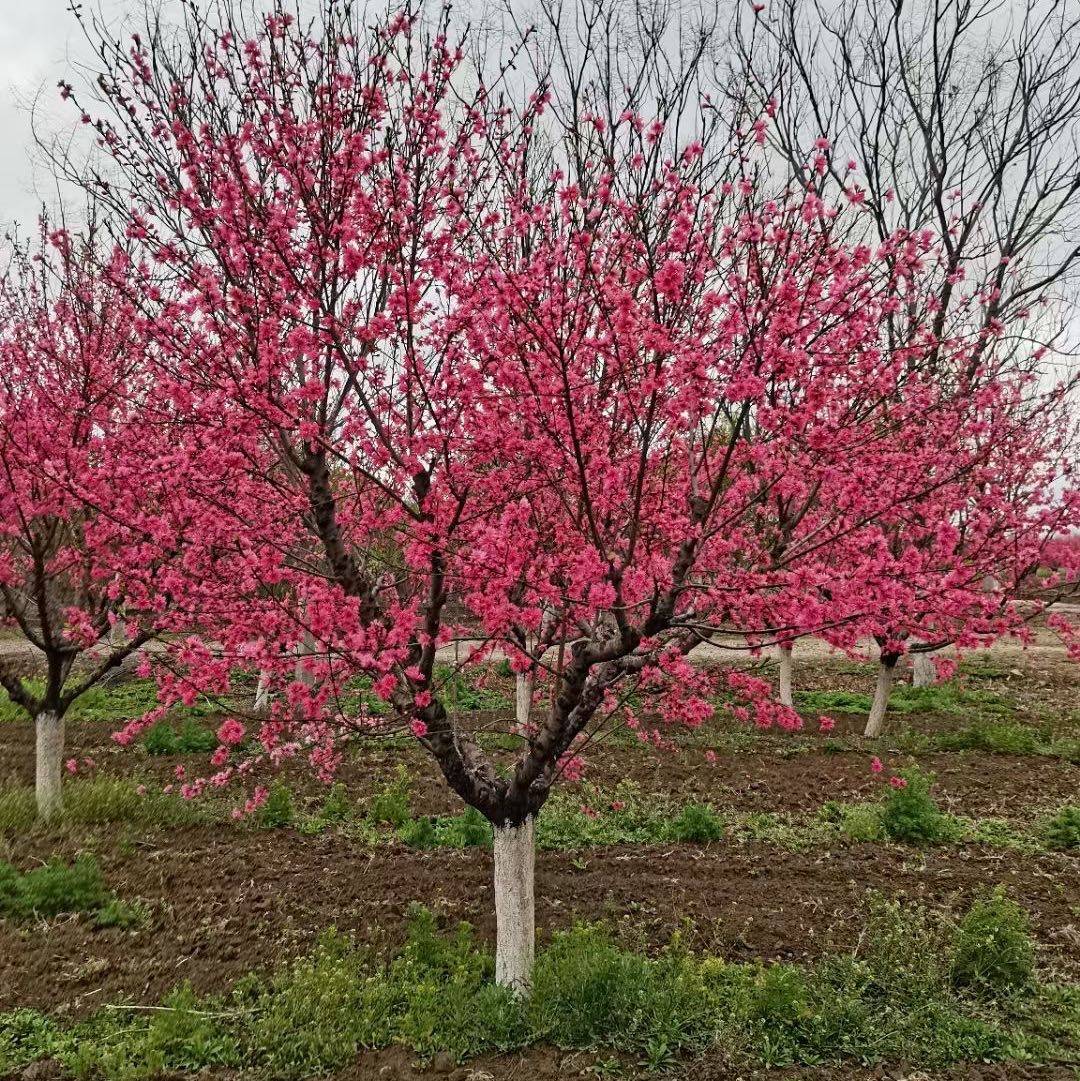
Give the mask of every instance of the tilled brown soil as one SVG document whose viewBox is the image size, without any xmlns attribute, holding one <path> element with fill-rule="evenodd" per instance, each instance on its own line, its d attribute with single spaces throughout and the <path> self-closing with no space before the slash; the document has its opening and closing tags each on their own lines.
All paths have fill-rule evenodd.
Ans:
<svg viewBox="0 0 1080 1081">
<path fill-rule="evenodd" d="M 0 856 L 25 869 L 56 855 L 69 859 L 84 848 L 95 852 L 110 887 L 127 900 L 142 899 L 150 905 L 150 922 L 137 930 L 96 929 L 83 917 L 22 925 L 0 920 L 0 1012 L 22 1005 L 81 1016 L 102 1004 L 126 1001 L 151 1005 L 185 979 L 200 992 L 222 991 L 246 971 L 271 968 L 310 949 L 319 934 L 331 925 L 381 949 L 401 942 L 412 902 L 428 904 L 448 921 L 469 920 L 487 944 L 494 936 L 490 854 L 478 850 L 420 853 L 398 845 L 367 848 L 331 831 L 315 836 L 221 825 L 153 832 L 122 825 L 0 839 Z M 923 851 L 895 846 L 844 844 L 794 853 L 769 845 L 725 841 L 712 845 L 625 846 L 540 854 L 536 882 L 540 939 L 579 920 L 607 920 L 627 943 L 658 949 L 689 922 L 694 945 L 733 959 L 811 959 L 828 950 L 856 948 L 863 930 L 868 890 L 934 907 L 959 909 L 988 887 L 1001 882 L 1030 914 L 1043 965 L 1070 980 L 1080 975 L 1080 855 L 1028 855 L 982 846 L 944 846 Z M 587 778 L 605 790 L 628 778 L 646 794 L 702 800 L 733 811 L 811 812 L 827 800 L 872 800 L 882 792 L 882 778 L 870 773 L 870 752 L 802 751 L 781 734 L 767 734 L 749 751 L 721 753 L 713 766 L 703 755 L 710 740 L 704 735 L 677 753 L 657 753 L 631 745 L 612 746 L 590 760 Z M 1080 802 L 1080 765 L 1052 758 L 965 752 L 919 755 L 919 763 L 936 774 L 935 792 L 944 807 L 960 815 L 1004 817 L 1020 825 L 1065 802 Z M 935 1071 L 855 1065 L 765 1073 L 707 1057 L 676 1070 L 673 1076 L 699 1081 L 1077 1081 L 1074 1067 L 970 1064 Z M 584 1076 L 598 1056 L 541 1048 L 455 1067 L 445 1062 L 419 1066 L 405 1049 L 396 1048 L 363 1056 L 340 1079 L 450 1077 L 455 1081 L 511 1081 Z M 1016 719 L 1076 733 L 1076 669 L 1032 666 L 1027 658 L 983 683 L 1013 703 Z M 437 813 L 461 809 L 418 751 L 383 748 L 348 756 L 339 777 L 361 805 L 406 764 L 416 813 Z M 194 773 L 206 770 L 206 758 L 157 758 L 113 744 L 110 724 L 78 722 L 69 725 L 69 755 L 95 760 L 94 772 L 168 782 L 178 762 Z M 33 778 L 33 735 L 28 724 L 0 724 L 0 783 Z M 865 690 L 865 674 L 821 665 L 799 670 L 803 687 Z M 954 715 L 906 715 L 890 721 L 928 731 L 967 726 L 973 718 Z M 286 775 L 299 801 L 320 799 L 326 790 L 296 767 Z M 912 761 L 906 754 L 885 753 L 886 775 Z M 837 732 L 856 732 L 862 720 L 837 714 Z"/>
<path fill-rule="evenodd" d="M 335 834 L 307 837 L 290 830 L 249 832 L 205 826 L 96 848 L 107 880 L 125 898 L 144 898 L 154 909 L 150 924 L 137 930 L 95 929 L 86 919 L 66 918 L 30 925 L 0 924 L 0 1011 L 19 1006 L 82 1011 L 118 999 L 153 1004 L 176 983 L 187 979 L 201 992 L 224 989 L 239 975 L 305 951 L 329 925 L 377 945 L 400 942 L 410 904 L 421 901 L 453 921 L 467 919 L 489 943 L 494 935 L 490 854 L 478 850 L 420 853 L 401 847 L 362 848 Z M 801 959 L 856 944 L 862 925 L 866 890 L 934 905 L 960 905 L 988 884 L 1003 883 L 1031 915 L 1035 933 L 1052 965 L 1080 969 L 1080 859 L 1065 855 L 1029 857 L 977 847 L 949 847 L 922 852 L 862 844 L 794 854 L 763 845 L 722 843 L 712 845 L 618 846 L 579 853 L 541 853 L 536 877 L 540 936 L 582 920 L 609 919 L 627 940 L 660 946 L 689 919 L 695 944 L 733 958 Z M 58 850 L 41 840 L 22 849 L 19 862 L 28 865 Z M 73 856 L 75 842 L 67 842 L 59 853 Z"/>
<path fill-rule="evenodd" d="M 814 810 L 827 800 L 858 801 L 879 796 L 883 779 L 871 773 L 869 751 L 791 753 L 791 741 L 777 734 L 762 738 L 762 750 L 719 754 L 714 765 L 705 759 L 706 744 L 662 752 L 627 744 L 607 748 L 588 762 L 585 779 L 605 789 L 629 779 L 645 793 L 705 801 L 731 811 L 805 812 Z M 1024 821 L 1043 810 L 1080 799 L 1080 765 L 1056 758 L 969 751 L 918 755 L 917 762 L 936 775 L 935 793 L 946 810 L 973 816 L 991 816 Z M 460 811 L 460 804 L 418 749 L 367 749 L 346 758 L 337 777 L 360 803 L 393 778 L 399 763 L 409 769 L 413 807 L 419 814 Z M 179 763 L 193 776 L 210 772 L 207 756 L 153 757 L 140 748 L 121 749 L 110 739 L 110 725 L 76 721 L 68 726 L 67 752 L 81 763 L 88 757 L 94 762 L 93 772 L 125 776 L 137 773 L 161 784 L 169 784 Z M 0 783 L 33 783 L 34 732 L 29 724 L 9 723 L 0 729 Z M 284 775 L 295 793 L 321 799 L 326 790 L 307 770 L 293 764 Z M 895 771 L 917 760 L 899 752 L 882 754 L 887 770 Z"/>
</svg>

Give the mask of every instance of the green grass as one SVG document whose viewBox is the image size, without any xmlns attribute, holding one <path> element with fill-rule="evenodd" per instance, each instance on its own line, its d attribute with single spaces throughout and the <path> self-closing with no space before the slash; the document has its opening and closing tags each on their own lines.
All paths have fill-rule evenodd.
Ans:
<svg viewBox="0 0 1080 1081">
<path fill-rule="evenodd" d="M 1080 806 L 1068 805 L 1062 807 L 1052 816 L 1042 824 L 1041 837 L 1048 848 L 1062 851 L 1076 849 L 1080 849 Z"/>
<path fill-rule="evenodd" d="M 538 954 L 532 996 L 521 1000 L 493 984 L 493 956 L 475 941 L 468 924 L 443 933 L 429 911 L 413 910 L 406 946 L 385 959 L 329 931 L 311 954 L 267 976 L 245 976 L 226 994 L 203 999 L 181 986 L 154 1011 L 106 1009 L 75 1023 L 23 1008 L 0 1016 L 0 1070 L 15 1071 L 44 1056 L 56 1059 L 78 1076 L 131 1081 L 167 1071 L 236 1070 L 267 1078 L 304 1079 L 349 1069 L 364 1049 L 402 1044 L 425 1060 L 442 1051 L 457 1060 L 539 1044 L 629 1054 L 648 1067 L 665 1068 L 706 1049 L 763 1066 L 891 1061 L 932 1069 L 954 1061 L 1041 1060 L 1077 1061 L 1075 1039 L 1080 1030 L 1080 993 L 1025 977 L 988 995 L 956 977 L 971 962 L 981 971 L 1002 951 L 981 952 L 986 929 L 1019 931 L 1006 956 L 1026 940 L 1026 929 L 1007 912 L 1005 923 L 976 906 L 959 923 L 872 897 L 859 948 L 806 965 L 737 963 L 688 950 L 679 938 L 650 955 L 618 944 L 602 926 L 583 925 L 559 934 Z"/>
<path fill-rule="evenodd" d="M 695 800 L 681 801 L 643 793 L 634 782 L 625 782 L 608 791 L 591 785 L 555 791 L 537 818 L 537 842 L 540 849 L 569 851 L 612 845 L 761 843 L 796 852 L 839 843 L 973 843 L 1031 853 L 1075 845 L 1074 820 L 1066 807 L 1054 822 L 1043 818 L 1024 828 L 997 818 L 972 819 L 945 814 L 919 798 L 914 813 L 907 807 L 918 788 L 889 792 L 882 801 L 852 804 L 829 800 L 818 812 L 806 814 L 722 811 Z M 123 823 L 150 830 L 216 823 L 232 828 L 294 828 L 307 835 L 335 829 L 365 847 L 399 842 L 418 849 L 492 847 L 491 825 L 473 808 L 451 815 L 413 815 L 408 775 L 403 769 L 363 807 L 352 802 L 343 784 L 334 785 L 319 802 L 297 801 L 286 785 L 276 782 L 264 807 L 236 827 L 227 816 L 224 803 L 206 798 L 190 801 L 163 792 L 152 782 L 139 793 L 137 782 L 106 777 L 67 780 L 64 787 L 64 810 L 48 825 L 37 823 L 33 790 L 29 787 L 0 788 L 0 836 L 33 831 L 60 832 L 77 827 Z"/>
<path fill-rule="evenodd" d="M 157 704 L 156 686 L 153 680 L 131 680 L 107 686 L 92 686 L 73 703 L 66 715 L 66 719 L 71 721 L 118 722 L 141 716 Z M 0 688 L 0 721 L 26 720 L 26 716 L 22 709 L 11 702 L 5 691 Z M 40 693 L 44 685 L 38 680 L 26 680 L 29 687 L 36 693 Z"/>
<path fill-rule="evenodd" d="M 17 920 L 45 919 L 68 914 L 92 915 L 99 926 L 131 926 L 145 919 L 145 906 L 126 903 L 106 887 L 96 860 L 90 854 L 79 855 L 69 866 L 56 858 L 22 873 L 10 864 L 0 861 L 0 917 Z"/>
<path fill-rule="evenodd" d="M 692 799 L 684 802 L 643 792 L 637 784 L 628 780 L 609 790 L 585 783 L 580 788 L 555 790 L 537 818 L 537 846 L 543 850 L 569 851 L 615 845 L 705 844 L 723 841 L 730 844 L 761 843 L 792 851 L 805 851 L 838 843 L 977 844 L 1034 854 L 1052 847 L 1049 837 L 1064 838 L 1065 832 L 1049 833 L 1045 819 L 1025 828 L 997 818 L 968 818 L 940 812 L 930 793 L 930 778 L 916 769 L 903 772 L 910 786 L 900 790 L 888 788 L 881 800 L 853 804 L 831 800 L 814 813 L 748 812 L 721 810 Z M 256 815 L 256 825 L 293 825 L 306 834 L 335 828 L 359 844 L 373 846 L 397 841 L 416 849 L 492 847 L 491 825 L 473 808 L 454 815 L 414 815 L 408 774 L 403 767 L 361 809 L 349 802 L 344 786 L 334 786 L 322 804 L 300 810 L 292 806 L 283 818 L 275 812 L 273 824 Z"/>
<path fill-rule="evenodd" d="M 486 665 L 470 666 L 460 670 L 448 665 L 436 665 L 432 684 L 450 713 L 469 712 L 481 710 L 513 710 L 513 700 L 496 687 L 490 685 L 492 676 L 499 673 L 498 666 Z M 389 706 L 372 692 L 372 680 L 366 676 L 355 676 L 346 681 L 336 704 L 348 715 L 359 713 L 362 708 L 375 715 L 382 715 L 389 712 Z"/>
<path fill-rule="evenodd" d="M 165 720 L 160 721 L 151 726 L 143 735 L 142 742 L 148 753 L 152 755 L 165 756 L 181 754 L 209 754 L 215 750 L 219 742 L 214 731 L 188 717 L 177 726 Z"/>
<path fill-rule="evenodd" d="M 178 796 L 164 793 L 152 784 L 147 785 L 143 794 L 139 794 L 137 782 L 104 777 L 89 779 L 70 779 L 63 785 L 63 811 L 48 827 L 37 823 L 33 788 L 28 786 L 0 788 L 0 834 L 26 832 L 34 828 L 55 830 L 77 825 L 100 825 L 125 822 L 152 828 L 163 828 L 192 825 L 215 821 L 220 815 L 219 809 L 205 800 L 187 801 Z"/>
<path fill-rule="evenodd" d="M 1012 711 L 1007 700 L 1001 696 L 981 688 L 968 688 L 960 681 L 948 681 L 924 687 L 900 686 L 894 689 L 889 702 L 889 712 L 898 714 L 937 713 L 956 715 L 976 713 L 1000 716 Z M 872 702 L 871 694 L 842 690 L 832 691 L 796 691 L 795 698 L 797 706 L 805 711 L 864 714 L 869 712 Z"/>
<path fill-rule="evenodd" d="M 909 753 L 980 751 L 988 753 L 1055 757 L 1074 762 L 1080 762 L 1080 738 L 1047 736 L 1041 729 L 1007 720 L 979 722 L 956 730 L 927 733 L 911 730 L 901 731 L 885 739 L 890 745 Z"/>
</svg>

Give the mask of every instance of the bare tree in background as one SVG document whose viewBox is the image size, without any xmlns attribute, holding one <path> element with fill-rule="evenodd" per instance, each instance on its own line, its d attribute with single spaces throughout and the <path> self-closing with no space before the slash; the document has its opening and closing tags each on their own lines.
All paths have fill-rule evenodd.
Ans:
<svg viewBox="0 0 1080 1081">
<path fill-rule="evenodd" d="M 915 327 L 931 322 L 937 335 L 975 335 L 974 363 L 1022 367 L 1048 379 L 1075 378 L 1075 288 L 1080 259 L 1080 9 L 1073 0 L 846 0 L 779 0 L 760 10 L 739 13 L 734 24 L 735 62 L 724 74 L 739 97 L 748 96 L 755 113 L 773 112 L 766 134 L 775 164 L 828 201 L 850 199 L 866 208 L 860 224 L 869 243 L 900 229 L 933 231 L 942 249 L 936 287 L 925 294 L 926 308 L 897 312 L 891 332 L 901 346 Z M 928 653 L 946 642 L 913 643 L 916 683 L 930 680 Z M 790 694 L 790 658 L 783 659 Z M 859 219 L 845 216 L 846 228 Z"/>
</svg>

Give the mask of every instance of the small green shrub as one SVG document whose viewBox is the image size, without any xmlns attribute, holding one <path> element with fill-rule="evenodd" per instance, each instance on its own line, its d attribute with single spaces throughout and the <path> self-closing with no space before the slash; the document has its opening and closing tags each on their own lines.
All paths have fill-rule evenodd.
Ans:
<svg viewBox="0 0 1080 1081">
<path fill-rule="evenodd" d="M 437 830 L 437 843 L 441 846 L 463 849 L 470 847 L 491 847 L 493 842 L 492 824 L 476 809 L 469 806 L 462 814 L 443 820 Z"/>
<path fill-rule="evenodd" d="M 702 844 L 721 840 L 724 834 L 723 821 L 711 807 L 696 803 L 687 803 L 676 818 L 670 822 L 670 839 L 681 842 Z"/>
<path fill-rule="evenodd" d="M 390 1041 L 395 1018 L 402 1008 L 395 995 L 372 976 L 369 958 L 333 930 L 323 935 L 313 952 L 284 969 L 265 984 L 253 980 L 244 995 L 255 1008 L 245 1042 L 252 1064 L 274 1077 L 308 1077 L 347 1066 L 364 1046 L 380 1046 Z"/>
<path fill-rule="evenodd" d="M 649 1042 L 663 1040 L 674 1049 L 704 1044 L 712 1025 L 712 999 L 705 992 L 695 964 L 678 948 L 667 951 L 656 959 L 615 946 L 608 932 L 598 926 L 578 926 L 570 931 L 557 933 L 537 962 L 529 1011 L 531 1026 L 539 1039 L 564 1047 L 619 1046 L 628 1049 L 643 1049 Z"/>
<path fill-rule="evenodd" d="M 398 766 L 395 778 L 387 784 L 373 797 L 368 812 L 369 819 L 376 823 L 385 823 L 399 829 L 411 820 L 410 778 L 404 766 Z"/>
<path fill-rule="evenodd" d="M 352 815 L 353 807 L 346 786 L 340 782 L 336 782 L 330 789 L 319 813 L 319 818 L 328 823 L 339 823 L 347 821 Z"/>
<path fill-rule="evenodd" d="M 818 812 L 822 820 L 838 828 L 844 835 L 857 842 L 874 842 L 884 840 L 886 835 L 882 823 L 882 807 L 876 804 L 851 804 L 838 801 L 827 801 Z"/>
<path fill-rule="evenodd" d="M 70 866 L 54 859 L 43 866 L 26 872 L 22 878 L 21 914 L 48 917 L 64 913 L 96 911 L 107 902 L 108 896 L 96 860 L 88 854 L 80 854 Z"/>
<path fill-rule="evenodd" d="M 90 854 L 82 853 L 70 865 L 56 859 L 22 874 L 9 864 L 0 862 L 0 916 L 18 919 L 49 918 L 64 914 L 93 914 L 95 923 L 102 927 L 111 926 L 129 927 L 144 921 L 148 913 L 141 903 L 130 904 L 121 900 L 106 887 L 96 860 Z"/>
<path fill-rule="evenodd" d="M 181 754 L 208 754 L 213 752 L 219 744 L 215 733 L 189 717 L 177 729 L 168 721 L 163 720 L 156 723 L 147 731 L 143 739 L 144 746 L 150 755 L 163 756 Z"/>
<path fill-rule="evenodd" d="M 959 924 L 952 960 L 951 975 L 953 986 L 972 989 L 991 996 L 1006 995 L 1028 985 L 1034 975 L 1035 958 L 1027 917 L 1023 910 L 998 887 L 988 896 L 975 902 Z"/>
<path fill-rule="evenodd" d="M 1067 850 L 1080 848 L 1080 806 L 1070 805 L 1062 807 L 1043 827 L 1043 838 L 1045 845 L 1049 848 L 1057 850 Z"/>
<path fill-rule="evenodd" d="M 148 907 L 142 902 L 127 902 L 114 896 L 103 905 L 97 912 L 94 918 L 94 923 L 100 927 L 108 927 L 131 928 L 145 925 L 149 919 L 150 913 Z"/>
<path fill-rule="evenodd" d="M 271 786 L 265 802 L 259 810 L 258 815 L 259 824 L 266 828 L 282 828 L 293 825 L 295 820 L 295 811 L 291 792 L 287 785 L 279 781 L 275 781 Z"/>
<path fill-rule="evenodd" d="M 221 1008 L 220 1000 L 200 999 L 186 983 L 171 992 L 162 1000 L 161 1009 L 149 1013 L 134 1013 L 127 1017 L 119 1010 L 112 1016 L 99 1016 L 84 1028 L 76 1049 L 69 1059 L 71 1072 L 82 1079 L 100 1077 L 122 1081 L 134 1078 L 154 1078 L 168 1071 L 189 1072 L 204 1069 L 227 1069 L 239 1065 L 241 1058 L 236 1036 L 225 1027 L 217 1016 Z"/>
<path fill-rule="evenodd" d="M 167 756 L 177 754 L 179 749 L 179 743 L 178 736 L 174 728 L 166 721 L 159 721 L 149 728 L 143 738 L 143 744 L 148 753 L 155 756 Z"/>
<path fill-rule="evenodd" d="M 412 848 L 423 850 L 435 847 L 438 842 L 438 838 L 436 826 L 430 817 L 424 816 L 409 820 L 397 829 L 397 833 L 402 842 Z"/>
<path fill-rule="evenodd" d="M 955 819 L 941 812 L 931 794 L 932 776 L 915 767 L 900 771 L 899 775 L 906 783 L 903 787 L 891 789 L 882 806 L 880 819 L 882 828 L 890 839 L 912 844 L 935 844 L 957 839 L 961 831 Z"/>
</svg>

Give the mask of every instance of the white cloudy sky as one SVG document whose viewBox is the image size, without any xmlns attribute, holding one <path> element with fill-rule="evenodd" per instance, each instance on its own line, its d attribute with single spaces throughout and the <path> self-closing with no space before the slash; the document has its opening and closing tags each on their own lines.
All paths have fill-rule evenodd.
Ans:
<svg viewBox="0 0 1080 1081">
<path fill-rule="evenodd" d="M 52 134 L 68 135 L 78 127 L 72 106 L 60 102 L 55 84 L 78 63 L 87 59 L 87 50 L 76 22 L 69 10 L 70 0 L 0 0 L 0 220 L 4 225 L 17 220 L 25 227 L 33 223 L 43 199 L 48 203 L 56 202 L 48 171 L 33 162 L 32 123 Z M 125 11 L 138 10 L 131 0 L 87 0 L 86 10 L 101 10 L 109 20 L 121 18 Z M 37 113 L 36 121 L 32 121 L 31 110 Z"/>
</svg>

